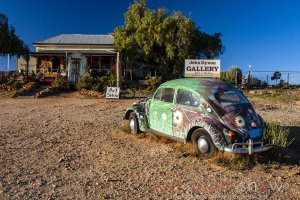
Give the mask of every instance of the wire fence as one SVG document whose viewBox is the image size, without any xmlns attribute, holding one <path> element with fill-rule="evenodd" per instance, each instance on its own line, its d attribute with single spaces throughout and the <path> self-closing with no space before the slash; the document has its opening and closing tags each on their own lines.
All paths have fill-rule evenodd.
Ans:
<svg viewBox="0 0 300 200">
<path fill-rule="evenodd" d="M 266 82 L 269 85 L 275 85 L 279 83 L 281 81 L 279 80 L 284 80 L 286 82 L 291 85 L 299 85 L 300 83 L 300 71 L 278 71 L 282 74 L 281 75 L 280 79 L 272 80 L 271 78 L 274 74 L 277 71 L 251 71 L 251 77 L 255 77 L 262 81 Z"/>
</svg>

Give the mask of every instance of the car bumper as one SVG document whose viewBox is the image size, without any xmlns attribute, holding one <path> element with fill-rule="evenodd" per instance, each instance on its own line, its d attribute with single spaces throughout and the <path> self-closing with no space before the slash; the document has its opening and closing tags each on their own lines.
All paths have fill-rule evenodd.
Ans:
<svg viewBox="0 0 300 200">
<path fill-rule="evenodd" d="M 249 154 L 249 155 L 257 153 L 262 152 L 269 150 L 274 146 L 270 145 L 263 145 L 263 142 L 254 142 L 250 139 L 248 143 L 235 143 L 230 147 L 225 147 L 224 150 L 225 152 L 241 154 Z"/>
</svg>

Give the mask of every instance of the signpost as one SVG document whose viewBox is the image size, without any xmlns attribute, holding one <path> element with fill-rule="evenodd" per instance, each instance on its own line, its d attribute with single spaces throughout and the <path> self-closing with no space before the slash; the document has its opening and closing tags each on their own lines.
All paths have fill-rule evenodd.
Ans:
<svg viewBox="0 0 300 200">
<path fill-rule="evenodd" d="M 119 99 L 120 89 L 120 87 L 107 87 L 106 94 L 106 98 L 117 99 Z"/>
<path fill-rule="evenodd" d="M 186 59 L 185 62 L 185 77 L 201 77 L 216 78 L 220 78 L 220 72 L 221 72 L 220 68 L 221 68 L 220 64 L 220 60 L 210 60 L 190 59 Z"/>
</svg>

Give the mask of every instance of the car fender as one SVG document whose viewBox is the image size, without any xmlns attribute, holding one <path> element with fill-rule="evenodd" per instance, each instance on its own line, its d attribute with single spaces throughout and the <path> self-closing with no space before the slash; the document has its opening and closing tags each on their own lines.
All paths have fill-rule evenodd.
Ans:
<svg viewBox="0 0 300 200">
<path fill-rule="evenodd" d="M 147 117 L 145 109 L 143 105 L 139 104 L 135 104 L 133 105 L 128 107 L 125 113 L 124 114 L 123 119 L 129 119 L 129 116 L 131 112 L 134 112 L 137 116 L 139 127 L 141 131 L 145 131 L 149 128 L 148 117 Z"/>
<path fill-rule="evenodd" d="M 224 151 L 224 148 L 227 147 L 227 143 L 222 131 L 220 130 L 222 126 L 218 123 L 216 123 L 216 120 L 212 119 L 209 117 L 203 117 L 193 120 L 189 125 L 189 131 L 187 137 L 190 135 L 191 137 L 192 132 L 198 128 L 202 128 L 207 131 L 207 133 L 211 136 L 212 140 L 215 145 L 219 150 Z"/>
</svg>

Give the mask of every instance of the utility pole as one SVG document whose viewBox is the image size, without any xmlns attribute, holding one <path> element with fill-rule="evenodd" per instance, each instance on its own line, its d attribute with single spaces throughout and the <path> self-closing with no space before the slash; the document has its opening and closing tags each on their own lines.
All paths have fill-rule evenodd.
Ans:
<svg viewBox="0 0 300 200">
<path fill-rule="evenodd" d="M 7 66 L 7 70 L 9 73 L 10 69 L 10 54 L 8 54 Z"/>
<path fill-rule="evenodd" d="M 248 84 L 248 89 L 252 88 L 251 87 L 251 74 L 250 70 L 251 66 L 249 63 L 248 67 L 249 67 L 247 76 Z"/>
</svg>

